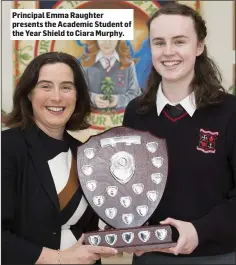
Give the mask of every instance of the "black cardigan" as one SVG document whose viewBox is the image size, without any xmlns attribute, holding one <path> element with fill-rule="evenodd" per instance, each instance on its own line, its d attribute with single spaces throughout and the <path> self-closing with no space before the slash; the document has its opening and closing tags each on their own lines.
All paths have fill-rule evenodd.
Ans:
<svg viewBox="0 0 236 265">
<path fill-rule="evenodd" d="M 60 246 L 61 232 L 60 211 L 58 198 L 49 167 L 44 156 L 43 146 L 40 145 L 36 126 L 33 126 L 29 129 L 23 130 L 18 128 L 6 130 L 2 132 L 2 204 L 2 264 L 34 264 L 40 256 L 43 247 L 47 247 L 53 249 L 58 249 Z M 79 236 L 84 232 L 98 229 L 98 218 L 89 206 L 83 216 L 75 226 L 78 231 L 76 234 Z M 81 143 L 67 133 L 65 133 L 73 154 L 76 158 L 77 148 Z"/>
<path fill-rule="evenodd" d="M 180 220 L 190 222 L 194 225 L 197 231 L 199 240 L 199 246 L 188 256 L 200 256 L 217 255 L 226 253 L 235 252 L 236 248 L 236 97 L 228 94 L 226 95 L 221 103 L 202 108 L 197 109 L 192 117 L 188 115 L 182 115 L 180 118 L 172 119 L 166 115 L 164 110 L 158 117 L 156 105 L 145 115 L 141 115 L 136 112 L 139 105 L 137 99 L 132 100 L 126 108 L 123 125 L 134 129 L 148 131 L 158 137 L 166 139 L 168 151 L 168 156 L 169 164 L 167 181 L 164 193 L 160 203 L 149 221 L 149 225 L 155 225 L 166 218 L 171 217 Z M 205 142 L 205 150 L 202 148 Z"/>
</svg>

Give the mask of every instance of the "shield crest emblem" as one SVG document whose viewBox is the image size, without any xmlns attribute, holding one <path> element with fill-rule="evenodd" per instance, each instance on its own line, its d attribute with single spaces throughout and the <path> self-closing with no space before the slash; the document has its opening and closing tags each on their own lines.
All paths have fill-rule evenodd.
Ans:
<svg viewBox="0 0 236 265">
<path fill-rule="evenodd" d="M 110 129 L 100 134 L 91 136 L 87 141 L 78 147 L 77 154 L 77 169 L 79 181 L 88 202 L 103 221 L 110 226 L 117 229 L 124 228 L 130 228 L 142 226 L 150 217 L 158 206 L 164 192 L 167 179 L 168 169 L 168 159 L 167 148 L 165 139 L 159 138 L 147 132 L 137 130 L 121 126 Z M 144 241 L 148 239 L 148 234 L 145 233 L 140 234 L 140 238 Z M 111 244 L 115 241 L 115 237 L 110 235 L 106 239 Z M 133 238 L 126 235 L 123 240 L 129 241 Z M 160 231 L 157 235 L 160 237 Z"/>
</svg>

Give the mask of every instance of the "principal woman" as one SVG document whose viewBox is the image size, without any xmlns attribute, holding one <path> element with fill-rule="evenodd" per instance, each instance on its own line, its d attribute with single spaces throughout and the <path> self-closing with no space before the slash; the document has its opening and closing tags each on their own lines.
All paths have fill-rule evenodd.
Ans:
<svg viewBox="0 0 236 265">
<path fill-rule="evenodd" d="M 40 55 L 32 60 L 23 73 L 14 92 L 13 103 L 13 109 L 4 119 L 6 126 L 11 128 L 2 132 L 2 264 L 92 264 L 100 260 L 102 255 L 107 256 L 116 254 L 116 250 L 112 248 L 101 247 L 83 244 L 83 233 L 89 231 L 98 229 L 98 218 L 87 203 L 82 193 L 76 172 L 76 159 L 77 147 L 82 143 L 72 137 L 66 130 L 81 130 L 88 127 L 87 118 L 90 112 L 90 99 L 86 80 L 81 66 L 73 56 L 64 53 L 53 52 Z"/>
</svg>

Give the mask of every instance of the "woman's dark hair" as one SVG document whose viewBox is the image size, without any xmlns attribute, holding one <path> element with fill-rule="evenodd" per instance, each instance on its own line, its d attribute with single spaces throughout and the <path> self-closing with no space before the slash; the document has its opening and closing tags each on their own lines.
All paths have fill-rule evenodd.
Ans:
<svg viewBox="0 0 236 265">
<path fill-rule="evenodd" d="M 20 127 L 25 128 L 29 126 L 34 123 L 34 117 L 31 102 L 28 97 L 30 93 L 35 87 L 37 83 L 41 67 L 46 64 L 63 63 L 67 65 L 72 69 L 74 77 L 74 82 L 77 93 L 77 99 L 75 109 L 72 115 L 68 121 L 66 125 L 66 130 L 80 130 L 85 129 L 89 127 L 87 120 L 87 118 L 91 111 L 91 103 L 89 94 L 88 81 L 82 67 L 76 58 L 68 54 L 61 52 L 48 52 L 40 55 L 36 57 L 29 63 L 24 72 L 20 78 L 13 95 L 13 108 L 11 112 L 3 117 L 3 121 L 6 126 L 11 127 Z"/>
<path fill-rule="evenodd" d="M 208 57 L 206 45 L 204 45 L 204 50 L 202 54 L 196 58 L 195 67 L 195 74 L 193 79 L 190 85 L 195 94 L 197 108 L 204 107 L 210 104 L 215 104 L 221 101 L 222 96 L 226 91 L 221 84 L 222 78 L 220 73 L 216 65 L 213 60 Z M 197 11 L 185 5 L 177 3 L 172 3 L 166 5 L 158 10 L 148 21 L 148 29 L 150 34 L 150 26 L 153 20 L 163 14 L 166 15 L 179 15 L 189 17 L 193 19 L 194 25 L 198 40 L 200 42 L 204 41 L 207 35 L 207 29 L 204 21 Z M 156 103 L 156 94 L 160 83 L 162 79 L 161 75 L 155 70 L 153 65 L 147 81 L 147 87 L 143 95 L 139 96 L 139 107 L 137 111 L 141 114 L 148 112 Z"/>
</svg>

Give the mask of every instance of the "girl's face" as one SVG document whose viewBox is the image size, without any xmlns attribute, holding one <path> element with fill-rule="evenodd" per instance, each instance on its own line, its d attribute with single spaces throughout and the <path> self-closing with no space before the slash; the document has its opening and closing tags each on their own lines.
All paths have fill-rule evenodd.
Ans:
<svg viewBox="0 0 236 265">
<path fill-rule="evenodd" d="M 204 44 L 198 42 L 197 35 L 194 26 L 194 21 L 189 17 L 178 15 L 165 15 L 163 14 L 156 18 L 151 22 L 150 29 L 150 41 L 152 57 L 152 61 L 155 68 L 157 72 L 161 75 L 164 82 L 175 82 L 186 79 L 191 80 L 194 75 L 194 68 L 197 55 L 198 56 L 203 52 L 204 48 Z"/>
<path fill-rule="evenodd" d="M 117 46 L 118 42 L 118 40 L 99 40 L 97 41 L 99 48 L 103 54 L 108 56 L 112 54 L 115 50 Z"/>
</svg>

